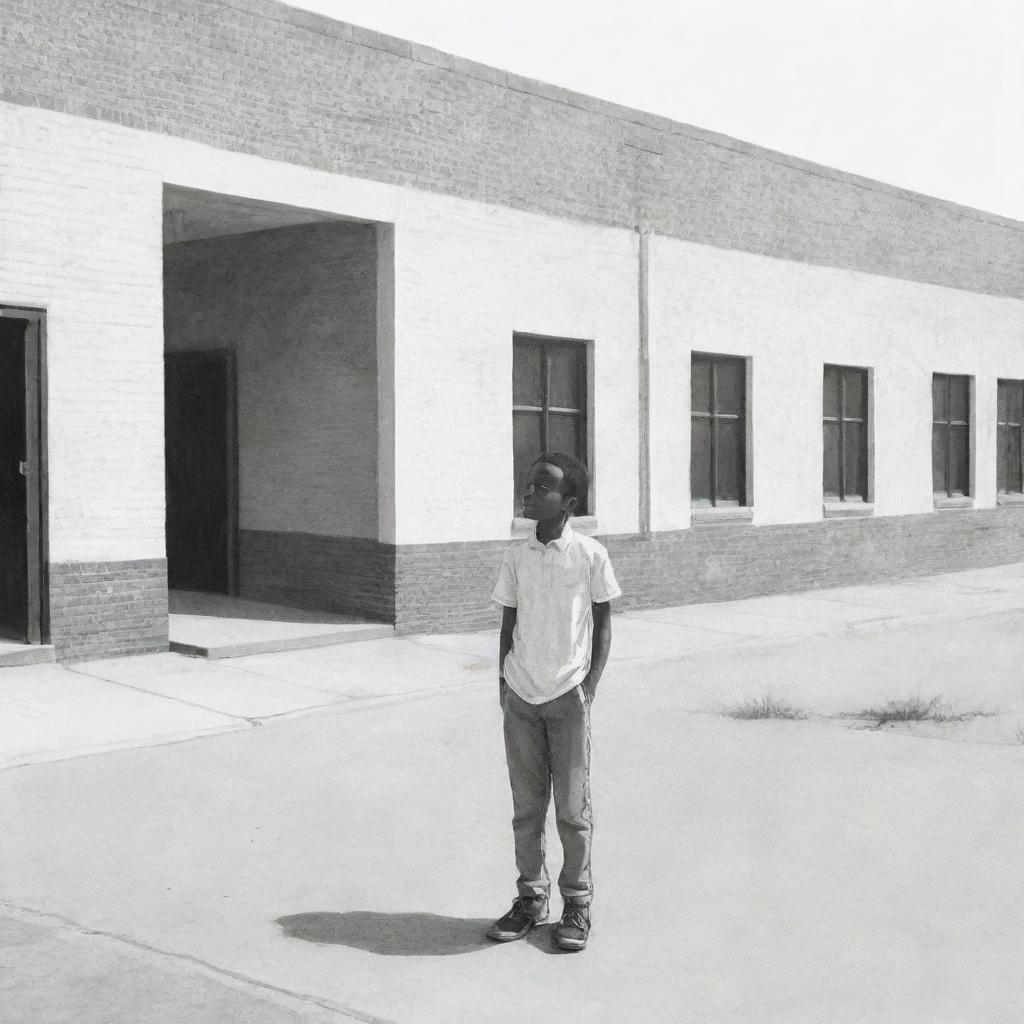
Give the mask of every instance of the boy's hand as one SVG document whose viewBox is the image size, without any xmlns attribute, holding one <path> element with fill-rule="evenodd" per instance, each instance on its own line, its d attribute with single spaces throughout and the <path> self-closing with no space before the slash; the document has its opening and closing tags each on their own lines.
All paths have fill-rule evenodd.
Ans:
<svg viewBox="0 0 1024 1024">
<path fill-rule="evenodd" d="M 610 604 L 606 602 L 596 602 L 591 604 L 594 626 L 590 669 L 581 684 L 588 701 L 591 705 L 596 697 L 596 689 L 608 659 L 611 642 L 611 625 Z"/>
<path fill-rule="evenodd" d="M 498 666 L 499 670 L 499 703 L 503 707 L 506 685 L 503 674 L 504 663 L 507 656 L 513 648 L 514 629 L 517 621 L 517 609 L 505 606 L 503 610 L 502 622 L 499 640 Z"/>
<path fill-rule="evenodd" d="M 587 698 L 588 704 L 593 704 L 596 696 L 597 683 L 591 677 L 589 672 L 580 684 Z"/>
</svg>

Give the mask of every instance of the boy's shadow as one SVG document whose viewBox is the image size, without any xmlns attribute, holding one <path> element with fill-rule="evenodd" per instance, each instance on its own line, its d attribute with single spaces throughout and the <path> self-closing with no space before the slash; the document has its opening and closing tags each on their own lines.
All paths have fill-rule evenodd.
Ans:
<svg viewBox="0 0 1024 1024">
<path fill-rule="evenodd" d="M 276 920 L 287 936 L 317 943 L 343 945 L 386 956 L 442 956 L 473 952 L 493 946 L 485 933 L 492 923 L 488 920 L 451 918 L 427 913 L 386 913 L 367 911 L 334 912 L 322 911 L 280 917 Z"/>
<path fill-rule="evenodd" d="M 470 919 L 454 918 L 425 913 L 386 913 L 367 911 L 334 912 L 322 911 L 283 916 L 277 919 L 286 936 L 314 943 L 343 945 L 384 956 L 442 956 L 470 953 L 499 946 L 485 935 L 492 923 L 491 919 Z M 552 945 L 552 924 L 532 929 L 527 939 L 530 945 L 549 953 L 561 953 Z"/>
</svg>

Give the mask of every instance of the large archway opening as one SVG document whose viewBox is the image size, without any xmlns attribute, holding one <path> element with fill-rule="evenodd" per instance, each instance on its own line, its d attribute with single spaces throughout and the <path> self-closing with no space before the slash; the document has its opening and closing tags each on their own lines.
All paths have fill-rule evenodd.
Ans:
<svg viewBox="0 0 1024 1024">
<path fill-rule="evenodd" d="M 378 225 L 317 211 L 168 186 L 164 204 L 165 429 L 168 574 L 173 627 L 175 609 L 209 607 L 216 596 L 297 608 L 335 616 L 382 618 L 367 565 L 378 549 L 377 325 Z"/>
</svg>

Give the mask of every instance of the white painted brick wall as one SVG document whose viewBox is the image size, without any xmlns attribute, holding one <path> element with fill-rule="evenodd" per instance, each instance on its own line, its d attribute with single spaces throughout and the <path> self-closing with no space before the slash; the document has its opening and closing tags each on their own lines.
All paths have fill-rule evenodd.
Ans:
<svg viewBox="0 0 1024 1024">
<path fill-rule="evenodd" d="M 636 530 L 638 501 L 637 458 L 637 356 L 638 304 L 636 235 L 630 231 L 595 228 L 465 203 L 432 202 L 418 206 L 396 229 L 398 441 L 398 542 L 455 541 L 507 535 L 514 497 L 512 475 L 512 337 L 514 331 L 593 341 L 595 374 L 593 411 L 596 462 L 593 509 L 604 532 L 628 532 Z"/>
<path fill-rule="evenodd" d="M 161 182 L 396 224 L 394 514 L 379 532 L 380 539 L 410 543 L 507 537 L 511 501 L 511 367 L 514 330 L 593 340 L 595 349 L 596 508 L 602 533 L 637 529 L 637 244 L 634 232 L 579 224 L 302 168 L 64 115 L 0 104 L 0 301 L 48 307 L 50 337 L 51 552 L 56 561 L 163 555 L 161 231 Z M 878 515 L 931 510 L 931 374 L 934 370 L 977 375 L 977 506 L 993 504 L 996 376 L 1024 377 L 1024 302 L 795 263 L 654 237 L 651 248 L 651 315 L 653 524 L 656 529 L 685 528 L 689 522 L 689 360 L 692 349 L 753 356 L 754 485 L 757 523 L 798 522 L 821 517 L 821 367 L 825 361 L 875 367 L 875 490 Z"/>
<path fill-rule="evenodd" d="M 402 544 L 502 538 L 509 535 L 512 502 L 512 333 L 518 331 L 593 340 L 595 349 L 595 504 L 602 532 L 632 532 L 638 518 L 637 439 L 637 244 L 635 232 L 574 223 L 218 151 L 179 140 L 155 137 L 167 182 L 395 224 L 395 526 L 382 528 L 381 539 Z M 387 510 L 391 497 L 380 494 L 379 509 Z"/>
<path fill-rule="evenodd" d="M 996 378 L 1024 378 L 1024 302 L 850 271 L 819 268 L 656 237 L 652 246 L 652 410 L 658 426 L 652 457 L 656 530 L 686 527 L 689 514 L 689 369 L 692 350 L 753 357 L 752 419 L 755 523 L 777 523 L 816 520 L 822 515 L 822 375 L 824 362 L 875 368 L 875 513 L 881 516 L 925 512 L 933 508 L 931 456 L 932 373 L 943 372 L 976 376 L 977 465 L 975 507 L 995 505 Z"/>
<path fill-rule="evenodd" d="M 161 179 L 142 147 L 125 145 L 125 131 L 96 122 L 43 115 L 35 111 L 4 105 L 0 107 L 0 302 L 46 308 L 49 404 L 50 557 L 55 562 L 163 557 L 164 552 L 163 399 L 161 262 Z"/>
</svg>

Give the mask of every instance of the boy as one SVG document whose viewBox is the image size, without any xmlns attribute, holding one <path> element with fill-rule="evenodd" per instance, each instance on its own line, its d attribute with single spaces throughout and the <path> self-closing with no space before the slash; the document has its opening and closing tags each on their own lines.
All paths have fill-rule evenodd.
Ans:
<svg viewBox="0 0 1024 1024">
<path fill-rule="evenodd" d="M 499 700 L 503 710 L 505 746 L 514 807 L 513 825 L 519 894 L 511 908 L 486 934 L 497 942 L 522 938 L 534 926 L 547 920 L 550 883 L 545 865 L 545 822 L 549 796 L 553 791 L 558 831 L 563 849 L 563 867 L 557 883 L 563 899 L 563 914 L 553 933 L 556 947 L 576 951 L 585 948 L 590 930 L 592 814 L 590 796 L 590 709 L 611 648 L 610 600 L 621 594 L 603 545 L 572 530 L 568 521 L 588 487 L 587 469 L 576 458 L 555 452 L 539 455 L 527 473 L 523 514 L 537 523 L 532 536 L 507 548 L 492 599 L 504 607 L 499 649 Z"/>
</svg>

